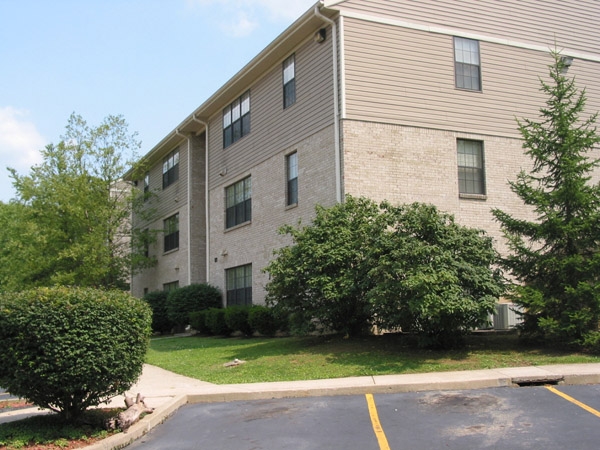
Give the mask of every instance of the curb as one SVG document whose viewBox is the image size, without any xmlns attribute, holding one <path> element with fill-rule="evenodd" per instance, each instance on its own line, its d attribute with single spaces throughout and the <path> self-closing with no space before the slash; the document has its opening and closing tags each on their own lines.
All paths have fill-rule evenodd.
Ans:
<svg viewBox="0 0 600 450">
<path fill-rule="evenodd" d="M 148 414 L 138 422 L 130 427 L 127 432 L 122 432 L 109 437 L 91 445 L 84 447 L 87 450 L 115 450 L 120 449 L 128 445 L 142 437 L 155 427 L 162 423 L 182 406 L 188 403 L 187 396 L 183 395 L 175 398 L 169 402 L 155 409 L 152 414 Z"/>
<path fill-rule="evenodd" d="M 177 397 L 167 404 L 156 409 L 153 414 L 146 415 L 142 420 L 130 428 L 127 433 L 118 434 L 85 448 L 87 450 L 115 450 L 120 449 L 140 438 L 156 426 L 162 423 L 182 406 L 189 404 L 289 398 L 375 394 L 474 389 L 527 386 L 549 384 L 571 385 L 600 384 L 600 372 L 596 371 L 576 373 L 562 373 L 551 366 L 542 367 L 496 369 L 467 372 L 454 372 L 418 374 L 419 381 L 409 382 L 413 375 L 391 375 L 328 380 L 314 380 L 299 382 L 261 383 L 242 385 L 219 385 L 222 392 L 204 393 L 193 393 Z M 267 384 L 271 389 L 265 389 Z"/>
<path fill-rule="evenodd" d="M 152 414 L 148 414 L 135 424 L 126 432 L 119 433 L 85 447 L 86 450 L 115 450 L 123 448 L 142 437 L 175 413 L 181 407 L 187 404 L 312 397 L 415 392 L 478 389 L 501 387 L 533 386 L 548 384 L 571 385 L 600 384 L 600 362 L 589 364 L 557 365 L 467 371 L 355 377 L 350 378 L 243 384 L 233 385 L 212 385 L 201 388 L 203 392 L 192 392 L 174 397 L 156 408 Z"/>
</svg>

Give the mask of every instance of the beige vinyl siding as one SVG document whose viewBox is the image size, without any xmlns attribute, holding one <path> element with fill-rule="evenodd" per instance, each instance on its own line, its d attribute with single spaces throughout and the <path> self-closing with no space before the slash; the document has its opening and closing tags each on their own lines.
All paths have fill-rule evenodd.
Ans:
<svg viewBox="0 0 600 450">
<path fill-rule="evenodd" d="M 454 28 L 465 31 L 532 44 L 552 46 L 556 43 L 560 47 L 573 48 L 598 55 L 600 38 L 600 2 L 596 0 L 440 0 L 433 1 L 394 0 L 347 0 L 332 6 L 342 11 L 399 20 L 412 23 Z"/>
<path fill-rule="evenodd" d="M 178 180 L 163 190 L 162 185 L 162 170 L 163 160 L 162 158 L 153 165 L 149 171 L 149 176 L 150 182 L 149 187 L 150 191 L 154 194 L 151 198 L 145 205 L 148 210 L 152 210 L 152 218 L 153 220 L 166 218 L 187 203 L 187 197 L 188 145 L 186 139 L 181 144 L 166 152 L 165 156 L 174 150 L 179 149 L 179 175 Z M 147 225 L 146 223 L 136 223 L 136 227 L 141 228 Z M 143 182 L 137 185 L 143 189 Z"/>
<path fill-rule="evenodd" d="M 295 51 L 296 87 L 296 103 L 284 110 L 283 103 L 282 70 L 281 62 L 292 53 L 287 54 L 256 83 L 249 87 L 251 94 L 251 133 L 224 149 L 222 143 L 222 116 L 220 112 L 211 118 L 210 125 L 209 186 L 222 183 L 228 183 L 239 177 L 242 173 L 303 138 L 314 134 L 333 123 L 333 96 L 331 30 L 328 28 L 328 38 L 323 44 L 317 44 L 310 38 Z"/>
<path fill-rule="evenodd" d="M 519 137 L 514 117 L 536 117 L 545 99 L 539 91 L 539 76 L 544 76 L 552 59 L 547 53 L 484 42 L 480 43 L 482 86 L 482 92 L 469 91 L 455 88 L 453 40 L 450 36 L 345 18 L 346 117 L 350 119 L 443 129 L 511 137 Z M 599 67 L 598 63 L 576 60 L 571 73 L 577 74 L 580 87 L 588 87 L 591 106 L 598 103 L 600 81 L 592 75 Z"/>
</svg>

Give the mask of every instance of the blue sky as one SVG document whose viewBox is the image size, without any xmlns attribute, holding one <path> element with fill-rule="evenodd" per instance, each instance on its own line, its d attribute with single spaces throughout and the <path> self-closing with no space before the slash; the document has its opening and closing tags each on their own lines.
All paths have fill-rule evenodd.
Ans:
<svg viewBox="0 0 600 450">
<path fill-rule="evenodd" d="M 15 196 L 6 166 L 14 168 L 21 174 L 27 174 L 31 166 L 40 162 L 39 150 L 49 143 L 58 143 L 71 112 L 79 114 L 91 125 L 98 125 L 106 115 L 122 114 L 142 142 L 141 154 L 148 151 L 313 4 L 317 0 L 0 0 L 0 201 L 6 202 Z"/>
</svg>

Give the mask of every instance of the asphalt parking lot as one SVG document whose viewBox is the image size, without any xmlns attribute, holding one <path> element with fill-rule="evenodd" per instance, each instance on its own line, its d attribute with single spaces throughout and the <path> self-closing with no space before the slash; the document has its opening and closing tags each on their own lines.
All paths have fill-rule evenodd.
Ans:
<svg viewBox="0 0 600 450">
<path fill-rule="evenodd" d="M 14 400 L 18 398 L 9 393 L 3 388 L 0 387 L 0 401 L 7 400 Z"/>
<path fill-rule="evenodd" d="M 371 449 L 375 450 L 398 449 L 424 450 L 441 449 L 596 449 L 600 447 L 600 385 L 572 386 L 500 388 L 460 391 L 439 391 L 415 393 L 263 400 L 187 405 L 181 408 L 167 421 L 127 448 L 144 450 L 174 448 L 181 450 L 190 449 L 268 450 L 275 449 Z"/>
</svg>

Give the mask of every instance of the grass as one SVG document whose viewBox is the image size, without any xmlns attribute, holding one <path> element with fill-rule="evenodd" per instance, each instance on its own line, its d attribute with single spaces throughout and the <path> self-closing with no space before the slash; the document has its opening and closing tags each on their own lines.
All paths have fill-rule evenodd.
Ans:
<svg viewBox="0 0 600 450">
<path fill-rule="evenodd" d="M 97 409 L 86 411 L 82 423 L 75 425 L 62 423 L 56 414 L 50 414 L 38 415 L 17 421 L 0 424 L 0 448 L 9 450 L 26 448 L 31 449 L 63 449 L 67 450 L 84 446 L 105 438 L 114 432 L 106 431 L 104 423 L 109 418 L 117 415 L 120 409 Z"/>
<path fill-rule="evenodd" d="M 200 337 L 158 338 L 151 341 L 147 362 L 182 375 L 218 384 L 225 384 L 299 380 L 442 371 L 453 371 L 554 364 L 562 364 L 600 362 L 599 356 L 557 350 L 541 347 L 521 347 L 515 334 L 501 334 L 483 333 L 467 337 L 467 346 L 461 350 L 441 351 L 417 349 L 411 346 L 407 336 L 395 335 L 372 336 L 355 339 L 344 339 L 339 336 L 267 338 L 234 338 Z M 224 364 L 237 358 L 247 363 L 234 367 L 224 367 Z"/>
</svg>

